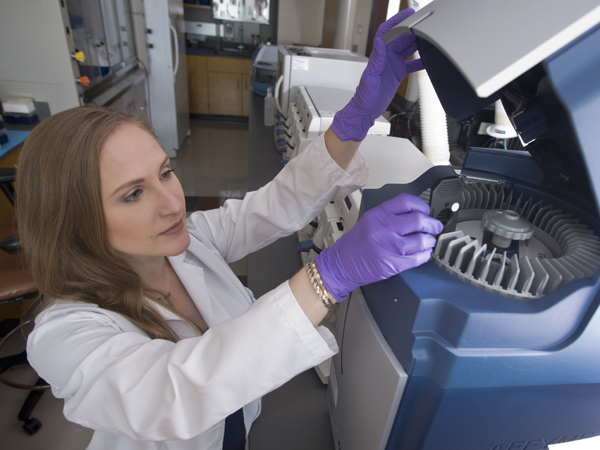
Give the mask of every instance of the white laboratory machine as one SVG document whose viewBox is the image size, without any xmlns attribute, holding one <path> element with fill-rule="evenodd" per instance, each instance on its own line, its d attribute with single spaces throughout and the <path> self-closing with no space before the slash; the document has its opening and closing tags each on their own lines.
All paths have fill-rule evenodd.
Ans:
<svg viewBox="0 0 600 450">
<path fill-rule="evenodd" d="M 278 78 L 275 90 L 275 97 L 278 111 L 285 116 L 289 105 L 296 97 L 296 92 L 299 86 L 317 86 L 349 90 L 354 92 L 359 83 L 362 74 L 368 63 L 368 57 L 342 49 L 332 49 L 278 45 Z"/>
<path fill-rule="evenodd" d="M 292 159 L 302 152 L 313 140 L 323 133 L 331 126 L 336 112 L 340 110 L 350 101 L 354 94 L 354 90 L 347 90 L 335 88 L 318 86 L 297 86 L 295 90 L 295 101 L 290 103 L 286 117 L 279 116 L 274 128 L 274 139 L 277 149 L 282 155 L 284 162 Z M 381 115 L 369 130 L 367 134 L 388 136 L 392 125 Z"/>
</svg>

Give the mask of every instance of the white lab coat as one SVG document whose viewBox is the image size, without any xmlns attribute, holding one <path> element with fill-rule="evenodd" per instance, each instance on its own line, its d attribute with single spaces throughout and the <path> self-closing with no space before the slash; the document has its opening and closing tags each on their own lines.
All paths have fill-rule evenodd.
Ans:
<svg viewBox="0 0 600 450">
<path fill-rule="evenodd" d="M 224 418 L 243 406 L 247 431 L 260 412 L 260 398 L 302 372 L 324 361 L 338 351 L 334 336 L 324 327 L 313 327 L 295 300 L 287 281 L 256 300 L 231 271 L 227 262 L 233 262 L 305 226 L 332 200 L 348 194 L 367 181 L 367 169 L 363 158 L 358 152 L 347 171 L 342 170 L 329 156 L 322 136 L 281 171 L 273 181 L 257 191 L 248 193 L 243 200 L 229 200 L 221 209 L 191 214 L 187 224 L 191 238 L 190 246 L 182 255 L 168 258 L 210 328 L 203 336 L 197 336 L 189 325 L 165 309 L 160 311 L 182 339 L 176 343 L 150 338 L 146 333 L 120 315 L 84 302 L 56 301 L 38 316 L 27 344 L 28 359 L 34 368 L 51 386 L 54 397 L 65 399 L 64 414 L 68 420 L 96 430 L 88 449 L 183 449 L 222 450 Z"/>
</svg>

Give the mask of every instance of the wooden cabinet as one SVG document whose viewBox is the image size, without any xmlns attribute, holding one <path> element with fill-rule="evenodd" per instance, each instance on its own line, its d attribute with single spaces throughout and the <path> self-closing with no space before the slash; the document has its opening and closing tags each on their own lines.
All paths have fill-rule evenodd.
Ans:
<svg viewBox="0 0 600 450">
<path fill-rule="evenodd" d="M 219 72 L 208 72 L 209 96 L 209 108 L 210 114 L 223 115 L 242 115 L 242 102 L 241 75 L 233 73 Z"/>
<path fill-rule="evenodd" d="M 242 116 L 249 116 L 249 103 L 251 75 L 249 74 L 243 74 L 242 77 L 242 86 L 243 84 L 242 93 Z"/>
<path fill-rule="evenodd" d="M 251 60 L 193 55 L 187 55 L 188 69 L 188 90 L 190 97 L 190 113 L 195 114 L 227 115 L 238 116 L 248 116 L 248 107 L 250 91 L 250 80 Z"/>
<path fill-rule="evenodd" d="M 186 55 L 188 82 L 188 89 L 190 113 L 195 114 L 209 114 L 208 101 L 208 56 Z"/>
</svg>

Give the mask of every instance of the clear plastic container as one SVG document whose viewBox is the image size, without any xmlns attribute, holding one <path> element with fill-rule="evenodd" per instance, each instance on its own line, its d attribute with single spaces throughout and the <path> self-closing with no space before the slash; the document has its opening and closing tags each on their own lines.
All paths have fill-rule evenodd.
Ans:
<svg viewBox="0 0 600 450">
<path fill-rule="evenodd" d="M 275 109 L 274 104 L 275 100 L 272 93 L 272 89 L 270 86 L 267 90 L 267 94 L 264 100 L 264 122 L 265 126 L 273 126 L 274 124 Z"/>
</svg>

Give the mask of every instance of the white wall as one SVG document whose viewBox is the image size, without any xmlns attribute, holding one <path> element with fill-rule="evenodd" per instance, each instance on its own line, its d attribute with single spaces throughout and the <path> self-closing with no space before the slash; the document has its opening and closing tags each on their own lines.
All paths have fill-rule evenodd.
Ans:
<svg viewBox="0 0 600 450">
<path fill-rule="evenodd" d="M 279 8 L 277 30 L 277 43 L 285 45 L 296 44 L 304 44 L 310 46 L 317 46 L 321 45 L 324 19 L 325 0 L 279 0 Z"/>
<path fill-rule="evenodd" d="M 353 50 L 355 45 L 356 47 L 355 52 L 360 54 L 365 55 L 367 50 L 367 41 L 371 19 L 372 6 L 373 0 L 357 0 L 355 22 L 353 32 L 353 41 L 352 39 L 353 47 L 349 50 Z"/>
<path fill-rule="evenodd" d="M 371 20 L 372 0 L 340 0 L 338 4 L 338 11 L 334 43 L 335 48 L 350 50 L 365 55 L 367 47 L 367 39 Z"/>
<path fill-rule="evenodd" d="M 60 5 L 59 0 L 1 0 L 0 5 L 0 98 L 15 96 L 24 96 L 31 97 L 35 100 L 49 103 L 51 113 L 56 113 L 69 108 L 79 106 L 79 101 Z"/>
</svg>

